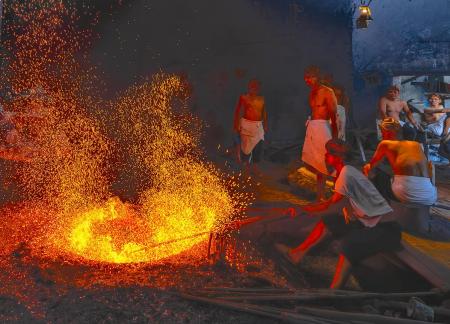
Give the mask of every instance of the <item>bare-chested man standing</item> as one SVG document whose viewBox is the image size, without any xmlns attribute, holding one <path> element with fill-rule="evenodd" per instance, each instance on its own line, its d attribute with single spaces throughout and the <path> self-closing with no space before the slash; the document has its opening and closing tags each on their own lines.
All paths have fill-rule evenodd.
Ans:
<svg viewBox="0 0 450 324">
<path fill-rule="evenodd" d="M 377 188 L 386 198 L 395 199 L 402 202 L 406 202 L 415 203 L 423 205 L 431 205 L 437 201 L 437 191 L 435 186 L 431 183 L 429 166 L 420 142 L 401 140 L 401 127 L 399 122 L 395 119 L 391 117 L 384 120 L 380 126 L 384 139 L 380 142 L 374 155 L 370 162 L 364 166 L 363 171 L 366 175 L 381 161 L 386 158 L 390 165 L 394 174 L 392 185 L 389 178 L 384 177 L 384 184 L 382 180 L 374 181 Z"/>
<path fill-rule="evenodd" d="M 263 149 L 264 134 L 267 133 L 267 114 L 265 109 L 265 105 L 264 97 L 259 95 L 260 87 L 260 82 L 254 78 L 248 84 L 248 93 L 241 95 L 235 110 L 234 119 L 234 130 L 241 135 L 241 150 L 244 156 L 243 160 L 247 167 L 252 163 L 253 166 L 261 160 Z"/>
<path fill-rule="evenodd" d="M 325 152 L 326 154 L 325 144 L 332 138 L 337 138 L 337 133 L 336 116 L 337 102 L 336 97 L 332 89 L 320 83 L 320 71 L 318 67 L 314 66 L 309 66 L 304 73 L 304 81 L 311 89 L 309 97 L 309 103 L 311 110 L 311 119 L 308 119 L 306 126 L 306 134 L 302 152 L 302 161 L 306 163 L 308 167 L 313 169 L 317 176 L 317 200 L 321 200 L 324 198 L 325 180 L 325 176 L 329 174 L 325 162 Z"/>
<path fill-rule="evenodd" d="M 420 129 L 420 126 L 413 117 L 412 113 L 409 108 L 406 102 L 400 99 L 400 89 L 394 85 L 389 87 L 385 95 L 381 97 L 378 104 L 378 108 L 381 119 L 382 120 L 386 118 L 391 117 L 400 122 L 403 130 L 403 138 L 406 140 L 415 140 L 417 135 L 417 130 Z M 403 111 L 405 113 L 407 118 L 413 126 L 413 128 L 406 123 L 400 120 L 400 115 Z"/>
</svg>

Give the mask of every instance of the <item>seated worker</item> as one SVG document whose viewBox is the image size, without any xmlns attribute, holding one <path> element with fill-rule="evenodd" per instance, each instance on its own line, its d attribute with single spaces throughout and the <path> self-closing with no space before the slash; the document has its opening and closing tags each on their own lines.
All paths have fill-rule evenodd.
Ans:
<svg viewBox="0 0 450 324">
<path fill-rule="evenodd" d="M 385 95 L 380 98 L 378 105 L 379 114 L 382 120 L 389 117 L 393 118 L 401 123 L 403 134 L 403 138 L 406 140 L 416 140 L 418 130 L 422 130 L 420 126 L 414 118 L 406 102 L 400 99 L 400 89 L 394 85 L 389 87 Z M 405 113 L 408 120 L 412 125 L 412 127 L 405 122 L 400 120 L 400 115 L 402 112 Z"/>
<path fill-rule="evenodd" d="M 387 251 L 398 248 L 401 237 L 401 228 L 397 223 L 383 219 L 384 215 L 391 213 L 392 209 L 370 181 L 357 169 L 347 164 L 349 149 L 341 139 L 331 139 L 326 144 L 326 153 L 325 158 L 327 167 L 335 169 L 338 175 L 335 185 L 335 192 L 331 198 L 325 202 L 299 207 L 303 211 L 321 215 L 321 219 L 306 239 L 299 246 L 292 249 L 282 244 L 276 244 L 277 249 L 293 264 L 298 264 L 309 250 L 316 246 L 330 236 L 341 239 L 341 249 L 331 288 L 342 288 L 351 273 L 351 267 L 356 265 L 363 259 L 379 252 Z"/>
<path fill-rule="evenodd" d="M 437 199 L 437 191 L 435 186 L 431 183 L 429 165 L 424 153 L 423 149 L 420 143 L 412 141 L 401 140 L 401 126 L 398 120 L 391 118 L 385 118 L 380 126 L 383 139 L 378 145 L 375 153 L 370 162 L 363 167 L 364 174 L 368 176 L 370 171 L 374 170 L 375 174 L 370 177 L 385 198 L 395 200 L 423 205 L 431 205 L 435 203 Z M 393 172 L 394 176 L 392 183 L 390 177 L 375 166 L 386 158 Z"/>
<path fill-rule="evenodd" d="M 241 95 L 235 110 L 234 119 L 234 129 L 240 136 L 240 146 L 243 154 L 240 157 L 244 162 L 248 168 L 250 164 L 254 165 L 260 161 L 262 157 L 263 149 L 264 134 L 267 133 L 267 115 L 264 104 L 264 97 L 259 95 L 260 83 L 258 80 L 254 79 L 248 83 L 248 93 Z"/>
<path fill-rule="evenodd" d="M 445 138 L 449 134 L 450 124 L 450 119 L 447 113 L 450 113 L 450 109 L 445 109 L 442 104 L 442 99 L 437 93 L 433 93 L 428 96 L 428 100 L 430 104 L 429 108 L 424 109 L 424 115 L 423 117 L 426 124 L 425 130 L 429 131 L 431 133 L 436 136 Z"/>
</svg>

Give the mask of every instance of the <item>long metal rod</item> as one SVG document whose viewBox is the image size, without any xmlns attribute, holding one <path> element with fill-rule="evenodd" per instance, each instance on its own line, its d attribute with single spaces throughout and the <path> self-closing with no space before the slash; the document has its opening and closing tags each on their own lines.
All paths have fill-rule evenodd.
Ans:
<svg viewBox="0 0 450 324">
<path fill-rule="evenodd" d="M 229 223 L 224 227 L 232 229 L 238 229 L 243 226 L 249 225 L 255 223 L 268 223 L 289 218 L 292 216 L 282 215 L 282 216 L 274 218 L 267 220 L 263 220 L 262 221 L 263 217 L 257 216 L 242 220 Z M 142 248 L 136 250 L 131 253 L 133 253 L 145 250 L 156 248 L 160 246 L 178 242 L 181 241 L 190 239 L 205 235 L 210 235 L 212 231 L 207 231 L 203 232 L 197 233 L 190 236 L 184 237 L 163 242 L 152 245 L 149 245 Z"/>
<path fill-rule="evenodd" d="M 210 230 L 206 232 L 196 233 L 196 234 L 189 236 L 172 240 L 166 241 L 152 245 L 146 246 L 140 249 L 135 250 L 130 253 L 133 253 L 139 252 L 141 251 L 156 248 L 160 246 L 178 242 L 181 241 L 190 239 L 198 237 L 205 235 L 210 234 Z"/>
</svg>

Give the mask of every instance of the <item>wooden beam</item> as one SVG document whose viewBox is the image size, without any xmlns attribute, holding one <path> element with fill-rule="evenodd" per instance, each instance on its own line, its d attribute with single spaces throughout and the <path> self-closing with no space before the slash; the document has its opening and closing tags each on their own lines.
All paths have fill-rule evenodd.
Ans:
<svg viewBox="0 0 450 324">
<path fill-rule="evenodd" d="M 395 255 L 404 263 L 420 275 L 431 284 L 436 287 L 448 291 L 450 288 L 450 268 L 418 250 L 406 242 L 402 240 L 401 244 L 403 248 L 399 251 L 395 252 Z"/>
<path fill-rule="evenodd" d="M 270 307 L 241 303 L 236 303 L 218 299 L 196 296 L 184 293 L 175 293 L 175 295 L 185 299 L 217 306 L 228 309 L 247 313 L 265 317 L 269 317 L 286 322 L 293 323 L 318 324 L 330 323 L 345 323 L 341 321 L 331 321 L 313 316 L 292 313 L 287 310 Z"/>
<path fill-rule="evenodd" d="M 422 76 L 424 75 L 418 75 L 413 77 L 412 77 L 405 80 L 401 81 L 401 85 L 403 85 L 409 82 L 413 81 Z"/>
</svg>

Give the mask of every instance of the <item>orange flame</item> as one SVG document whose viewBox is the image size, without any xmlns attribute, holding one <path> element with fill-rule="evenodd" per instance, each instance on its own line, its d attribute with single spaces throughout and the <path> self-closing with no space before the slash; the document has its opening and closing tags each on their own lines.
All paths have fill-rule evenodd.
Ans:
<svg viewBox="0 0 450 324">
<path fill-rule="evenodd" d="M 10 8 L 20 19 L 9 27 L 11 58 L 7 83 L 17 92 L 38 88 L 44 89 L 42 97 L 30 96 L 28 101 L 13 104 L 11 109 L 40 116 L 35 122 L 26 124 L 26 134 L 35 147 L 28 163 L 18 165 L 19 180 L 37 210 L 48 210 L 51 215 L 37 216 L 48 221 L 35 237 L 32 242 L 37 247 L 46 249 L 45 255 L 56 256 L 61 255 L 90 260 L 115 263 L 152 262 L 170 257 L 191 249 L 204 240 L 204 235 L 247 205 L 251 195 L 239 192 L 235 178 L 226 183 L 223 175 L 210 163 L 205 162 L 200 148 L 201 122 L 190 113 L 188 107 L 189 86 L 180 77 L 161 73 L 154 76 L 151 81 L 130 87 L 116 103 L 107 104 L 93 96 L 99 80 L 91 70 L 82 69 L 75 56 L 89 33 L 79 32 L 73 27 L 77 18 L 74 9 L 57 0 L 44 1 L 35 0 L 24 3 L 16 3 Z M 120 155 L 124 161 L 124 178 L 136 180 L 120 184 L 123 188 L 132 183 L 130 190 L 138 193 L 138 203 L 134 205 L 122 202 L 113 195 L 112 182 L 120 167 L 110 163 L 113 155 Z M 116 127 L 108 139 L 106 127 Z M 106 108 L 111 107 L 107 114 L 98 113 Z M 193 250 L 193 255 L 205 252 Z"/>
</svg>

